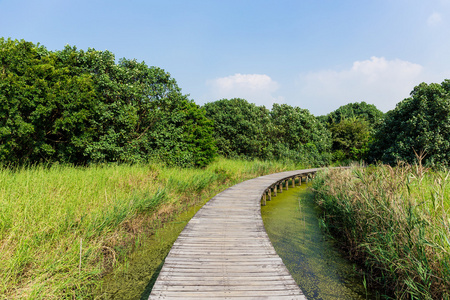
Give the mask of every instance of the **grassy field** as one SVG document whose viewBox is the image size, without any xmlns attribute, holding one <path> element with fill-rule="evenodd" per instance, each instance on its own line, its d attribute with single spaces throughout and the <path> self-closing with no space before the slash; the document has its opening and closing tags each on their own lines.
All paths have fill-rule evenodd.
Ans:
<svg viewBox="0 0 450 300">
<path fill-rule="evenodd" d="M 323 226 L 338 239 L 350 258 L 361 263 L 365 268 L 367 281 L 375 285 L 379 291 L 397 299 L 450 299 L 450 214 L 450 179 L 448 170 L 436 171 L 427 170 L 419 164 L 415 166 L 401 165 L 394 168 L 387 166 L 379 166 L 363 168 L 357 167 L 347 170 L 330 170 L 320 173 L 313 182 L 313 186 L 316 191 L 316 202 L 323 208 Z"/>
<path fill-rule="evenodd" d="M 137 248 L 163 224 L 187 208 L 238 182 L 266 174 L 301 167 L 282 163 L 239 161 L 220 159 L 204 169 L 190 169 L 170 168 L 155 164 L 143 165 L 103 165 L 86 167 L 56 166 L 38 166 L 14 169 L 0 168 L 0 299 L 86 299 L 91 297 L 92 290 L 100 284 L 101 278 Z"/>
</svg>

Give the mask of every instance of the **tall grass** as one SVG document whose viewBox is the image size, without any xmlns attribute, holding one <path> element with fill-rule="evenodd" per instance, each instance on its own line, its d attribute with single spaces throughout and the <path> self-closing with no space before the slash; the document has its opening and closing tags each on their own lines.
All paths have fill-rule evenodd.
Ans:
<svg viewBox="0 0 450 300">
<path fill-rule="evenodd" d="M 235 161 L 219 159 L 205 169 L 190 169 L 170 168 L 155 164 L 143 165 L 102 165 L 86 167 L 56 166 L 39 166 L 16 168 L 0 167 L 0 299 L 62 299 L 89 298 L 93 287 L 100 282 L 102 276 L 116 265 L 117 261 L 124 260 L 133 248 L 140 246 L 136 241 L 152 234 L 156 228 L 179 212 L 196 203 L 202 198 L 243 180 L 269 173 L 296 168 L 292 165 L 253 161 Z"/>
<path fill-rule="evenodd" d="M 319 174 L 313 182 L 313 187 L 316 192 L 316 201 L 322 208 L 324 225 L 340 242 L 351 258 L 363 264 L 367 270 L 366 275 L 385 295 L 399 299 L 450 299 L 450 232 L 449 223 L 450 197 L 449 170 L 433 171 L 423 168 L 420 164 L 413 166 L 403 164 L 395 167 L 381 165 L 367 168 L 355 167 L 349 170 L 328 170 Z"/>
</svg>

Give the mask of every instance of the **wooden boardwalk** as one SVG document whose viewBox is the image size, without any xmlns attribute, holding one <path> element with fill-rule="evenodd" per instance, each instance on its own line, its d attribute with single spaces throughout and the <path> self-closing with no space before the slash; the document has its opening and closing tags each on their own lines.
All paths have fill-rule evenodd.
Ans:
<svg viewBox="0 0 450 300">
<path fill-rule="evenodd" d="M 280 187 L 286 188 L 288 184 L 291 186 L 302 179 L 315 173 L 317 169 L 308 169 L 278 173 L 260 177 L 240 183 L 218 194 L 202 207 L 186 226 L 174 244 L 166 259 L 162 269 L 153 288 L 149 299 L 259 299 L 306 299 L 302 292 L 275 251 L 266 233 L 260 213 L 261 204 L 280 191 Z"/>
</svg>

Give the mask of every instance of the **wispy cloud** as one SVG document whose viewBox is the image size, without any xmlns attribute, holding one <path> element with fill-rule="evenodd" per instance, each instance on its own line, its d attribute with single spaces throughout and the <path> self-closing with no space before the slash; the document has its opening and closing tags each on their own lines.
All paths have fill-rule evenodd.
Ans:
<svg viewBox="0 0 450 300">
<path fill-rule="evenodd" d="M 313 114 L 319 115 L 327 113 L 347 103 L 364 101 L 376 105 L 380 110 L 385 111 L 393 109 L 398 102 L 409 96 L 410 92 L 419 82 L 419 78 L 423 70 L 421 65 L 398 59 L 388 60 L 383 57 L 377 57 L 373 56 L 369 60 L 355 61 L 351 68 L 339 71 L 333 70 L 324 70 L 315 72 L 311 72 L 300 76 L 298 83 L 302 97 L 298 106 L 309 108 Z"/>
<path fill-rule="evenodd" d="M 279 88 L 279 84 L 266 74 L 242 74 L 238 73 L 230 76 L 218 78 L 212 80 L 208 80 L 207 84 L 210 90 L 209 97 L 211 97 L 210 101 L 212 101 L 224 98 L 243 98 L 258 105 L 264 105 L 269 108 L 275 102 L 279 103 L 284 101 L 283 97 L 278 96 L 274 96 L 274 94 Z"/>
<path fill-rule="evenodd" d="M 434 12 L 429 16 L 427 20 L 427 24 L 430 26 L 436 26 L 441 23 L 442 23 L 442 15 L 440 13 Z"/>
</svg>

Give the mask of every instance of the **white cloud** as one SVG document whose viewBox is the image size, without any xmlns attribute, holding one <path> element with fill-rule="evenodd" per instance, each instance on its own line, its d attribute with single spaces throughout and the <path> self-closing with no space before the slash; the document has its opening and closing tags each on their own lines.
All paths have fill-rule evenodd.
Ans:
<svg viewBox="0 0 450 300">
<path fill-rule="evenodd" d="M 427 24 L 430 26 L 435 26 L 441 23 L 442 21 L 442 15 L 439 13 L 435 12 L 429 16 L 427 20 Z"/>
<path fill-rule="evenodd" d="M 218 100 L 224 98 L 243 98 L 258 105 L 264 105 L 270 109 L 273 103 L 277 103 L 284 102 L 282 97 L 272 95 L 279 89 L 279 85 L 276 81 L 272 80 L 270 76 L 263 74 L 242 74 L 238 73 L 230 76 L 223 77 L 208 81 L 207 84 L 210 88 L 209 96 L 211 101 Z"/>
<path fill-rule="evenodd" d="M 326 70 L 308 73 L 301 76 L 298 82 L 300 88 L 301 102 L 296 105 L 309 109 L 313 114 L 318 115 L 325 114 L 347 103 L 364 101 L 371 104 L 375 104 L 380 110 L 385 111 L 393 109 L 398 102 L 409 96 L 412 89 L 420 82 L 419 78 L 422 74 L 423 66 L 398 59 L 392 60 L 388 60 L 383 57 L 372 57 L 368 60 L 360 61 L 355 61 L 351 68 L 342 71 Z"/>
</svg>

